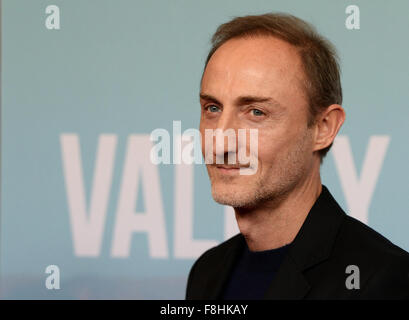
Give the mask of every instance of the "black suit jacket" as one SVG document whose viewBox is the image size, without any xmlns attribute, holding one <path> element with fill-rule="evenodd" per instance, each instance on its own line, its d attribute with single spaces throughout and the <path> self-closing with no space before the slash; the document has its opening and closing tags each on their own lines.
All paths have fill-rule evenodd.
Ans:
<svg viewBox="0 0 409 320">
<path fill-rule="evenodd" d="M 409 254 L 366 225 L 346 214 L 331 195 L 327 188 L 323 185 L 322 192 L 311 209 L 297 235 L 290 246 L 288 252 L 265 295 L 264 299 L 409 299 Z M 186 299 L 221 299 L 225 286 L 245 244 L 245 240 L 242 234 L 238 234 L 221 244 L 206 251 L 193 265 L 189 274 L 186 292 Z M 353 274 L 345 271 L 350 264 L 359 267 L 359 289 L 348 289 L 346 285 L 347 278 Z M 357 276 L 356 270 L 352 273 Z"/>
</svg>

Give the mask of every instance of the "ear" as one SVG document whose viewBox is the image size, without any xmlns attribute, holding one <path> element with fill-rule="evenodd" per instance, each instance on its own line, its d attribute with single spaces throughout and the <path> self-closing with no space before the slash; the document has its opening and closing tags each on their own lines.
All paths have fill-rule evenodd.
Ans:
<svg viewBox="0 0 409 320">
<path fill-rule="evenodd" d="M 316 124 L 316 135 L 314 151 L 318 151 L 327 147 L 332 143 L 340 128 L 345 120 L 345 112 L 343 108 L 339 104 L 334 104 L 329 106 L 326 110 L 319 115 Z"/>
</svg>

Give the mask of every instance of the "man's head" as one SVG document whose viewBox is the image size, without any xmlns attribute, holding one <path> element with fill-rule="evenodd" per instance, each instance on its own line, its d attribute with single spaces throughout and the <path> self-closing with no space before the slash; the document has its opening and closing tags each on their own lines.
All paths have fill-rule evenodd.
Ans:
<svg viewBox="0 0 409 320">
<path fill-rule="evenodd" d="M 204 138 L 206 129 L 258 129 L 258 171 L 253 175 L 239 175 L 237 170 L 225 170 L 216 164 L 206 165 L 211 180 L 213 197 L 218 202 L 236 207 L 251 207 L 267 200 L 274 199 L 284 196 L 297 185 L 319 176 L 319 165 L 331 146 L 334 139 L 345 118 L 345 113 L 341 106 L 342 96 L 338 63 L 335 51 L 329 43 L 315 32 L 313 28 L 303 21 L 295 17 L 281 14 L 264 14 L 266 15 L 240 17 L 220 26 L 212 39 L 213 46 L 208 56 L 201 84 L 201 105 L 202 109 L 200 129 Z M 223 151 L 225 158 L 231 151 L 227 143 Z"/>
</svg>

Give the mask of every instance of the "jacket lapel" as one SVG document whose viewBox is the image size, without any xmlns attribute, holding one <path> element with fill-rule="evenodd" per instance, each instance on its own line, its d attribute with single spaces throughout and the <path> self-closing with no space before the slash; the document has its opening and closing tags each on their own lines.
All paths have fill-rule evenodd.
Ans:
<svg viewBox="0 0 409 320">
<path fill-rule="evenodd" d="M 229 278 L 232 273 L 235 266 L 243 251 L 245 243 L 245 240 L 242 234 L 238 234 L 232 239 L 231 244 L 227 249 L 225 254 L 223 258 L 218 261 L 217 267 L 213 269 L 210 277 L 209 278 L 208 285 L 205 290 L 205 296 L 209 299 L 221 299 L 226 285 Z"/>
<path fill-rule="evenodd" d="M 322 192 L 311 209 L 299 232 L 291 244 L 288 252 L 264 297 L 266 299 L 301 299 L 305 297 L 309 291 L 311 287 L 303 273 L 307 269 L 325 260 L 330 256 L 337 233 L 345 215 L 342 209 L 337 203 L 330 193 L 327 188 L 323 185 Z"/>
<path fill-rule="evenodd" d="M 298 270 L 297 266 L 289 255 L 287 255 L 272 282 L 263 299 L 275 300 L 284 299 L 303 299 L 310 289 L 310 285 L 300 270 Z"/>
</svg>

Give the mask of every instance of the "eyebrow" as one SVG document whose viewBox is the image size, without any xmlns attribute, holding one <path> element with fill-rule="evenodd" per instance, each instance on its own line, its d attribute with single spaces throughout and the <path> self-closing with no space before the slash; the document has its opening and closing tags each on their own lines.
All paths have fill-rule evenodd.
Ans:
<svg viewBox="0 0 409 320">
<path fill-rule="evenodd" d="M 280 103 L 276 100 L 270 97 L 266 97 L 247 95 L 249 96 L 241 96 L 235 99 L 235 103 L 237 106 L 241 106 L 250 104 L 258 102 L 266 102 L 274 107 L 283 108 Z M 211 95 L 203 93 L 200 93 L 200 99 L 210 101 L 217 104 L 222 105 L 222 103 L 218 101 L 218 99 Z"/>
</svg>

